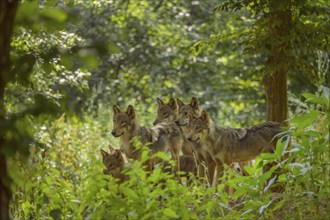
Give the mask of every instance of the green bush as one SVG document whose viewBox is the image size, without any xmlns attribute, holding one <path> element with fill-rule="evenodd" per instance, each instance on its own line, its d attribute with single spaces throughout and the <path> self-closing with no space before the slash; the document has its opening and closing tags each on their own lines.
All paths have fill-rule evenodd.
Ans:
<svg viewBox="0 0 330 220">
<path fill-rule="evenodd" d="M 242 176 L 227 167 L 223 182 L 213 189 L 198 181 L 194 181 L 188 188 L 185 183 L 180 185 L 172 174 L 163 173 L 159 167 L 153 170 L 152 174 L 148 176 L 143 168 L 143 164 L 140 160 L 132 162 L 125 171 L 130 176 L 130 180 L 120 184 L 113 177 L 102 174 L 103 166 L 101 159 L 100 149 L 104 149 L 111 143 L 118 147 L 117 140 L 112 137 L 110 133 L 112 127 L 110 116 L 105 110 L 95 115 L 85 115 L 82 119 L 72 116 L 63 115 L 54 121 L 34 122 L 36 132 L 36 138 L 41 145 L 30 146 L 31 158 L 23 163 L 18 156 L 10 162 L 10 171 L 16 183 L 15 192 L 11 206 L 11 216 L 15 219 L 158 219 L 250 219 L 254 218 L 277 219 L 312 219 L 316 218 L 327 219 L 329 215 L 329 192 L 330 188 L 329 173 L 329 89 L 324 87 L 323 92 L 318 94 L 304 94 L 305 102 L 309 107 L 307 111 L 291 120 L 292 127 L 284 134 L 292 139 L 277 143 L 277 151 L 273 154 L 263 154 L 257 158 L 252 167 L 245 167 L 250 176 Z M 266 173 L 261 172 L 263 165 L 271 162 L 277 164 Z M 279 185 L 284 186 L 284 191 L 280 193 L 274 193 L 273 188 Z M 235 189 L 234 194 L 230 196 L 224 191 L 227 186 Z M 286 160 L 280 160 L 285 153 L 292 153 Z M 142 160 L 147 160 L 147 154 L 143 154 Z M 277 181 L 272 176 L 276 175 Z"/>
</svg>

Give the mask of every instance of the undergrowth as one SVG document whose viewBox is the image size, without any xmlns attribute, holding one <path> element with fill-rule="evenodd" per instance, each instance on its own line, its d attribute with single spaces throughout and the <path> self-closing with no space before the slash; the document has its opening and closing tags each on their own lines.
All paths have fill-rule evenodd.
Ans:
<svg viewBox="0 0 330 220">
<path fill-rule="evenodd" d="M 250 176 L 242 176 L 226 167 L 226 175 L 223 182 L 215 188 L 210 187 L 202 181 L 196 179 L 189 188 L 184 182 L 181 186 L 171 174 L 163 173 L 159 167 L 154 169 L 151 175 L 147 175 L 143 168 L 143 161 L 147 159 L 147 154 L 143 154 L 142 161 L 133 161 L 125 171 L 130 176 L 130 180 L 120 184 L 110 176 L 104 175 L 100 149 L 106 149 L 110 143 L 118 147 L 117 140 L 112 137 L 110 133 L 112 127 L 110 115 L 103 112 L 93 117 L 87 114 L 82 119 L 72 116 L 63 115 L 54 121 L 35 122 L 37 130 L 36 138 L 41 145 L 30 146 L 31 155 L 29 160 L 22 162 L 17 154 L 17 159 L 10 162 L 11 176 L 16 184 L 13 190 L 15 194 L 11 203 L 11 215 L 13 219 L 171 219 L 289 219 L 329 219 L 329 201 L 330 197 L 329 164 L 330 149 L 329 138 L 329 89 L 325 88 L 322 94 L 304 94 L 305 102 L 310 106 L 307 110 L 290 121 L 291 128 L 285 134 L 291 141 L 278 142 L 276 152 L 272 154 L 263 154 L 257 158 L 252 167 L 245 167 Z M 269 162 L 277 164 L 266 173 L 262 173 L 262 167 Z M 226 193 L 225 187 L 234 187 L 234 194 L 230 196 Z M 274 193 L 273 189 L 280 185 L 284 190 L 279 193 Z M 283 160 L 283 155 L 288 153 L 292 154 L 287 158 Z M 276 181 L 272 174 L 276 174 Z M 267 178 L 271 180 L 266 183 Z"/>
</svg>

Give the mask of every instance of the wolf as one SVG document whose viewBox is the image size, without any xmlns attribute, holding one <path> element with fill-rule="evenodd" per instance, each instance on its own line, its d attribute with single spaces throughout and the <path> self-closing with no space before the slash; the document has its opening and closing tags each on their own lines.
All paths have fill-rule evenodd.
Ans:
<svg viewBox="0 0 330 220">
<path fill-rule="evenodd" d="M 267 122 L 259 124 L 246 128 L 239 129 L 235 128 L 229 128 L 219 127 L 214 124 L 207 112 L 203 110 L 200 117 L 194 117 L 190 113 L 190 133 L 187 139 L 192 142 L 201 144 L 202 150 L 208 152 L 219 169 L 219 176 L 223 175 L 223 164 L 232 165 L 233 162 L 249 161 L 255 159 L 261 152 L 272 152 L 275 150 L 277 139 L 276 135 L 282 131 L 282 127 L 280 123 L 274 122 Z"/>
<path fill-rule="evenodd" d="M 168 123 L 164 122 L 156 125 L 151 128 L 144 127 L 139 125 L 138 119 L 133 106 L 129 105 L 125 112 L 120 110 L 118 106 L 114 105 L 113 108 L 114 115 L 113 116 L 113 126 L 112 135 L 117 138 L 121 138 L 122 148 L 126 155 L 130 158 L 136 159 L 140 159 L 141 155 L 141 150 L 137 150 L 132 142 L 133 138 L 138 138 L 143 145 L 149 144 L 148 148 L 151 157 L 155 154 L 160 151 L 166 152 L 170 152 L 174 161 L 176 162 L 176 168 L 178 172 L 180 170 L 179 157 L 184 137 L 181 131 L 175 123 Z M 155 159 L 151 159 L 147 165 L 147 170 L 151 171 L 153 163 L 157 162 Z"/>
<path fill-rule="evenodd" d="M 114 178 L 119 179 L 120 183 L 125 182 L 128 178 L 128 176 L 123 174 L 122 171 L 128 162 L 126 155 L 120 150 L 118 149 L 114 149 L 110 144 L 109 146 L 109 152 L 105 151 L 101 149 L 102 160 L 104 165 L 105 165 L 106 169 L 103 170 L 103 173 L 108 175 L 112 175 Z"/>
<path fill-rule="evenodd" d="M 204 166 L 206 165 L 208 169 L 210 169 L 208 177 L 209 182 L 212 182 L 213 178 L 211 176 L 214 172 L 215 166 L 212 166 L 213 163 L 208 162 L 213 159 L 205 152 L 201 152 L 199 147 L 193 146 L 198 144 L 190 142 L 186 139 L 189 131 L 188 127 L 189 121 L 188 114 L 194 114 L 194 116 L 199 116 L 202 110 L 199 103 L 198 99 L 196 97 L 192 97 L 191 102 L 186 105 L 179 99 L 170 98 L 169 102 L 165 103 L 164 101 L 157 97 L 158 107 L 157 114 L 157 118 L 155 119 L 154 124 L 162 122 L 175 122 L 180 128 L 185 136 L 183 145 L 182 146 L 182 155 L 194 155 L 196 159 L 198 170 L 198 178 L 204 178 L 205 174 Z"/>
<path fill-rule="evenodd" d="M 158 108 L 157 111 L 157 116 L 153 123 L 155 125 L 164 122 L 169 122 L 171 123 L 175 121 L 178 117 L 178 112 L 179 108 L 177 103 L 175 99 L 171 97 L 168 102 L 169 103 L 166 103 L 161 99 L 157 97 Z"/>
<path fill-rule="evenodd" d="M 177 119 L 175 121 L 176 124 L 181 127 L 186 138 L 187 138 L 190 132 L 189 124 L 191 119 L 190 114 L 194 117 L 200 117 L 202 110 L 199 101 L 196 97 L 192 97 L 190 102 L 189 104 L 185 104 L 178 98 L 177 97 L 177 102 L 179 107 L 179 111 Z M 194 154 L 196 158 L 198 169 L 198 177 L 203 178 L 205 174 L 205 171 L 204 167 L 206 164 L 207 171 L 207 175 L 209 183 L 212 184 L 214 176 L 215 167 L 215 162 L 211 156 L 208 151 L 203 151 L 201 146 L 200 143 L 191 142 Z"/>
<path fill-rule="evenodd" d="M 182 127 L 187 130 L 188 129 L 187 127 L 190 121 L 190 119 L 189 115 L 193 115 L 194 117 L 198 117 L 201 115 L 202 109 L 198 100 L 196 97 L 192 97 L 190 103 L 186 105 L 179 99 L 177 97 L 177 102 L 179 107 L 179 111 L 176 121 L 175 119 L 175 123 L 179 126 L 183 126 Z"/>
<path fill-rule="evenodd" d="M 202 112 L 202 108 L 201 108 L 199 100 L 195 97 L 192 97 L 190 103 L 188 104 L 184 104 L 181 100 L 177 98 L 177 102 L 179 107 L 179 112 L 178 117 L 175 123 L 181 127 L 186 137 L 189 135 L 190 129 L 189 131 L 190 115 L 194 117 L 200 117 Z M 215 162 L 212 158 L 210 154 L 207 152 L 202 150 L 200 144 L 194 143 L 193 145 L 194 151 L 199 165 L 199 173 L 204 173 L 204 166 L 200 165 L 202 163 L 206 164 L 207 168 L 207 172 L 209 181 L 212 185 L 213 179 L 213 175 L 215 171 Z M 244 169 L 244 165 L 251 165 L 251 162 L 247 161 L 245 162 L 239 162 L 237 165 L 235 162 L 235 166 L 243 175 L 247 175 L 247 173 Z"/>
<path fill-rule="evenodd" d="M 156 125 L 160 123 L 173 123 L 177 120 L 179 112 L 179 108 L 175 99 L 171 97 L 168 102 L 169 103 L 166 103 L 161 99 L 157 97 L 158 108 L 157 112 L 157 116 L 153 123 L 155 125 Z M 183 155 L 193 155 L 192 143 L 190 142 L 184 137 L 181 151 Z M 179 127 L 182 132 L 183 132 L 182 127 Z"/>
</svg>

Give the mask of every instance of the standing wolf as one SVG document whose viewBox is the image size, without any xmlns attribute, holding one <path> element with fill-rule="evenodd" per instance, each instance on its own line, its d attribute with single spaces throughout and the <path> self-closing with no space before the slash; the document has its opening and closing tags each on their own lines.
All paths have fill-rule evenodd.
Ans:
<svg viewBox="0 0 330 220">
<path fill-rule="evenodd" d="M 172 158 L 176 163 L 176 170 L 179 171 L 180 169 L 179 156 L 184 137 L 180 129 L 173 123 L 161 123 L 151 128 L 144 127 L 139 124 L 134 108 L 130 105 L 128 106 L 126 111 L 124 112 L 119 109 L 118 106 L 114 105 L 113 108 L 114 113 L 113 118 L 113 125 L 114 127 L 111 133 L 115 137 L 120 137 L 122 144 L 122 148 L 126 155 L 130 158 L 136 159 L 140 159 L 141 155 L 140 150 L 137 150 L 132 142 L 133 138 L 137 137 L 143 145 L 150 143 L 149 147 L 149 151 L 151 156 L 160 151 L 167 152 L 171 152 Z M 152 163 L 152 159 L 149 164 L 147 169 L 151 172 Z"/>
<path fill-rule="evenodd" d="M 161 99 L 157 98 L 158 105 L 157 118 L 155 119 L 154 124 L 162 122 L 175 122 L 180 128 L 185 136 L 182 148 L 182 155 L 194 155 L 196 159 L 198 170 L 198 177 L 204 177 L 205 172 L 203 162 L 207 166 L 209 170 L 208 174 L 214 174 L 215 165 L 211 166 L 216 163 L 208 162 L 213 159 L 206 153 L 201 152 L 201 148 L 199 144 L 190 142 L 186 138 L 189 132 L 188 123 L 189 125 L 189 119 L 188 114 L 192 114 L 199 117 L 202 110 L 196 97 L 192 97 L 190 104 L 185 105 L 179 98 L 176 102 L 172 97 L 167 104 Z M 212 183 L 214 177 L 210 175 L 208 177 L 209 182 Z"/>
<path fill-rule="evenodd" d="M 177 119 L 175 121 L 176 124 L 181 127 L 184 134 L 186 138 L 187 138 L 190 132 L 189 123 L 190 125 L 190 114 L 194 117 L 200 117 L 202 110 L 202 109 L 198 100 L 196 97 L 192 97 L 190 103 L 188 104 L 184 104 L 181 100 L 177 98 L 177 102 L 179 107 L 179 111 Z M 211 185 L 213 181 L 213 180 L 215 165 L 215 163 L 212 158 L 207 151 L 202 151 L 202 149 L 200 143 L 197 143 L 191 142 L 191 144 L 194 154 L 196 158 L 198 169 L 198 173 L 199 177 L 204 177 L 205 175 L 204 164 L 206 165 L 207 169 L 208 180 Z"/>
<path fill-rule="evenodd" d="M 192 142 L 201 144 L 203 151 L 209 152 L 219 169 L 218 175 L 222 175 L 223 169 L 223 164 L 231 165 L 234 162 L 248 161 L 254 159 L 262 152 L 269 152 L 275 150 L 277 139 L 274 137 L 281 132 L 281 124 L 274 122 L 268 122 L 242 129 L 229 128 L 217 127 L 212 121 L 206 111 L 202 111 L 201 117 L 194 117 L 190 115 L 191 120 L 190 123 L 190 133 L 187 139 Z"/>
<path fill-rule="evenodd" d="M 160 123 L 174 123 L 178 118 L 179 108 L 175 99 L 171 97 L 169 101 L 170 102 L 166 103 L 164 101 L 159 98 L 157 98 L 158 105 L 157 116 L 153 124 L 156 125 Z M 183 139 L 183 143 L 182 148 L 181 150 L 183 155 L 193 155 L 192 143 L 190 142 L 184 137 Z M 179 127 L 182 132 L 184 132 L 183 131 L 182 127 Z"/>
</svg>

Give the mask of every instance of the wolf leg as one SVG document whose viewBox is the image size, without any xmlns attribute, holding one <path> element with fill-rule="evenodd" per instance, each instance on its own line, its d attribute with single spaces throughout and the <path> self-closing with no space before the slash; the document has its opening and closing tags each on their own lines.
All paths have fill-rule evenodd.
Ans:
<svg viewBox="0 0 330 220">
<path fill-rule="evenodd" d="M 214 181 L 214 185 L 215 187 L 218 183 L 218 181 L 220 182 L 223 180 L 221 179 L 224 175 L 224 166 L 222 162 L 218 160 L 216 162 L 216 173 Z"/>
<path fill-rule="evenodd" d="M 172 157 L 172 158 L 175 162 L 175 174 L 178 180 L 179 184 L 181 184 L 181 178 L 179 173 L 180 171 L 180 163 L 179 154 L 176 152 L 171 151 Z"/>
<path fill-rule="evenodd" d="M 215 186 L 216 182 L 215 184 L 215 177 L 214 179 L 216 164 L 213 160 L 210 161 L 208 161 L 207 166 L 208 173 L 208 177 L 209 183 L 211 187 Z"/>
<path fill-rule="evenodd" d="M 197 177 L 198 175 L 198 179 L 202 180 L 205 176 L 205 169 L 203 164 L 199 162 L 198 161 L 197 168 L 198 172 Z"/>
</svg>

